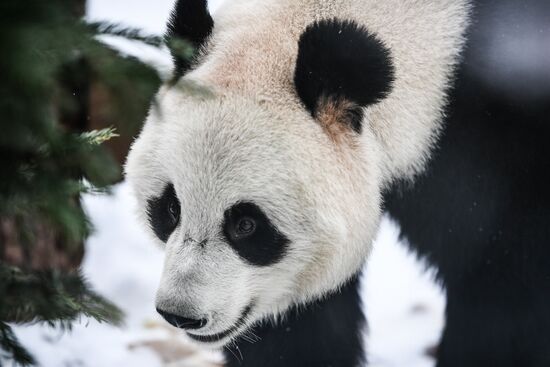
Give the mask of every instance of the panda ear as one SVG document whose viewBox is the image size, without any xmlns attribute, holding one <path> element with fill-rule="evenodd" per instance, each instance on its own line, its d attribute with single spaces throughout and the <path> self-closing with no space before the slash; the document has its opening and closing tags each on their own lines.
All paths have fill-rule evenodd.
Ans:
<svg viewBox="0 0 550 367">
<path fill-rule="evenodd" d="M 171 13 L 167 28 L 167 32 L 165 37 L 167 41 L 174 38 L 184 40 L 191 43 L 191 45 L 197 49 L 203 45 L 211 34 L 214 23 L 207 6 L 207 0 L 177 0 L 174 8 Z M 192 61 L 181 57 L 174 50 L 170 50 L 175 63 L 175 72 L 176 76 L 181 76 L 191 67 Z"/>
<path fill-rule="evenodd" d="M 393 83 L 394 69 L 389 51 L 382 42 L 364 28 L 353 22 L 334 19 L 318 21 L 307 27 L 300 38 L 294 81 L 298 95 L 312 116 L 331 132 L 342 131 L 342 126 L 348 127 L 357 133 L 361 132 L 363 116 L 363 108 L 378 102 L 389 94 Z"/>
</svg>

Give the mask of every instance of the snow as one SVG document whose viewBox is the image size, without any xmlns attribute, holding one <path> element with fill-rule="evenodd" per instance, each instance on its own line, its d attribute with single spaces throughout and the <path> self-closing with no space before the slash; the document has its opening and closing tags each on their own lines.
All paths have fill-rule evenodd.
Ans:
<svg viewBox="0 0 550 367">
<path fill-rule="evenodd" d="M 426 265 L 416 259 L 415 255 L 407 251 L 404 245 L 399 242 L 399 226 L 387 217 L 382 220 L 381 227 L 374 245 L 374 250 L 367 264 L 363 279 L 362 298 L 369 325 L 369 331 L 366 342 L 370 367 L 429 367 L 434 365 L 434 360 L 426 354 L 428 349 L 437 346 L 444 323 L 445 297 L 440 287 L 434 283 L 433 271 L 426 271 Z"/>
<path fill-rule="evenodd" d="M 136 367 L 179 366 L 208 367 L 220 365 L 220 354 L 199 350 L 188 344 L 183 334 L 166 325 L 155 313 L 154 296 L 161 272 L 163 260 L 162 250 L 153 245 L 134 217 L 135 202 L 126 183 L 113 188 L 113 195 L 86 195 L 83 202 L 96 230 L 86 244 L 86 254 L 82 265 L 83 271 L 95 289 L 121 307 L 126 315 L 125 325 L 119 328 L 87 320 L 75 324 L 71 332 L 64 333 L 39 325 L 16 327 L 15 332 L 44 367 L 88 367 L 132 366 Z M 436 346 L 443 326 L 444 294 L 434 282 L 430 272 L 398 242 L 398 226 L 388 218 L 384 218 L 363 278 L 362 294 L 365 311 L 369 322 L 369 331 L 365 338 L 371 367 L 434 367 L 434 360 L 426 354 L 428 348 Z M 107 20 L 143 28 L 147 33 L 162 34 L 173 0 L 88 0 L 88 20 Z M 106 41 L 126 53 L 141 56 L 165 72 L 171 67 L 167 52 L 156 53 L 139 46 L 111 38 Z M 223 1 L 210 1 L 213 10 Z"/>
</svg>

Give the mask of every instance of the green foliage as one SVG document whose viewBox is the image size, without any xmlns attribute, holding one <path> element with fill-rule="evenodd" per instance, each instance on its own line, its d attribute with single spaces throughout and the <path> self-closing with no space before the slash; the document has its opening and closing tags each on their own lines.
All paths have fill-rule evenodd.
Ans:
<svg viewBox="0 0 550 367">
<path fill-rule="evenodd" d="M 36 269 L 27 258 L 20 264 L 8 264 L 1 256 L 10 241 L 22 247 L 22 254 L 32 254 L 35 244 L 44 234 L 43 227 L 55 233 L 55 243 L 66 253 L 77 251 L 92 229 L 80 204 L 80 194 L 92 190 L 105 190 L 120 178 L 120 166 L 101 143 L 117 136 L 113 128 L 86 131 L 90 113 L 90 90 L 95 84 L 109 96 L 108 116 L 121 134 L 134 134 L 141 125 L 160 80 L 156 71 L 133 58 L 121 56 L 97 39 L 102 35 L 114 35 L 158 47 L 162 45 L 162 38 L 143 35 L 139 30 L 124 28 L 108 23 L 86 23 L 74 11 L 83 2 L 76 0 L 1 0 L 0 5 L 0 119 L 0 270 L 0 360 L 8 358 L 22 365 L 35 364 L 34 360 L 19 343 L 8 323 L 23 324 L 42 322 L 65 330 L 83 315 L 103 322 L 120 323 L 122 314 L 116 307 L 94 292 L 79 273 L 56 268 Z M 14 233 L 9 242 L 1 231 L 6 229 L 6 222 L 13 227 Z M 187 56 L 191 55 L 187 45 L 175 42 Z"/>
<path fill-rule="evenodd" d="M 113 127 L 99 130 L 94 130 L 82 133 L 80 136 L 84 144 L 88 143 L 98 145 L 104 142 L 109 140 L 114 137 L 118 137 L 119 136 L 115 131 Z"/>
<path fill-rule="evenodd" d="M 89 24 L 90 28 L 94 31 L 99 35 L 106 35 L 117 36 L 122 37 L 129 40 L 139 41 L 146 44 L 157 47 L 161 47 L 164 43 L 164 39 L 162 37 L 143 34 L 143 32 L 139 29 L 128 27 L 123 26 L 107 22 L 93 22 Z"/>
<path fill-rule="evenodd" d="M 0 265 L 0 278 L 4 279 L 0 287 L 0 294 L 10 294 L 0 305 L 0 312 L 6 320 L 17 323 L 26 323 L 45 322 L 52 326 L 70 330 L 72 322 L 82 315 L 93 318 L 99 322 L 111 322 L 117 324 L 121 322 L 122 316 L 119 310 L 99 295 L 92 291 L 87 283 L 79 273 L 66 274 L 56 270 L 38 271 L 31 273 L 25 272 L 18 268 L 12 266 Z"/>
<path fill-rule="evenodd" d="M 19 342 L 13 332 L 11 327 L 4 322 L 0 321 L 0 357 L 8 358 L 12 359 L 22 366 L 28 366 L 33 365 L 37 362 L 34 359 L 25 349 Z M 4 351 L 2 354 L 2 350 Z"/>
</svg>

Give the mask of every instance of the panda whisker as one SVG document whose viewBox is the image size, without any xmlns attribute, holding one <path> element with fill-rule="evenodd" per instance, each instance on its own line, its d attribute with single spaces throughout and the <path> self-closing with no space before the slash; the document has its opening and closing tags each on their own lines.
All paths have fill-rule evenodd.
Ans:
<svg viewBox="0 0 550 367">
<path fill-rule="evenodd" d="M 231 348 L 231 346 L 235 345 L 235 343 L 234 342 L 230 342 L 232 343 L 225 346 L 224 345 L 224 349 L 228 350 L 235 358 L 235 359 L 239 360 L 239 357 L 235 354 Z M 240 358 L 241 356 L 240 361 L 243 361 L 243 357 L 239 350 Z"/>
<path fill-rule="evenodd" d="M 252 336 L 250 337 L 252 341 L 251 342 L 251 343 L 255 343 L 261 341 L 261 337 L 260 337 L 251 330 L 247 332 L 249 333 L 247 334 L 249 334 Z"/>
<path fill-rule="evenodd" d="M 262 339 L 258 337 L 258 336 L 251 331 L 246 331 L 245 333 L 241 335 L 242 339 L 250 343 L 250 344 L 254 344 Z"/>
<path fill-rule="evenodd" d="M 244 361 L 244 358 L 241 351 L 240 352 L 240 347 L 239 349 L 238 345 L 235 344 L 235 347 L 239 354 L 241 361 Z"/>
</svg>

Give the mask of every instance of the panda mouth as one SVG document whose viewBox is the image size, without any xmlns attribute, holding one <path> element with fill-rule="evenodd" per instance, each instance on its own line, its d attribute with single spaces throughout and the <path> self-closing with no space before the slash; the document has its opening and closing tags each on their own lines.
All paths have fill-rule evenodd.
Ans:
<svg viewBox="0 0 550 367">
<path fill-rule="evenodd" d="M 217 342 L 225 338 L 233 333 L 243 326 L 245 323 L 246 318 L 250 313 L 252 309 L 252 304 L 250 304 L 242 311 L 241 315 L 235 324 L 231 327 L 222 332 L 210 335 L 198 335 L 187 332 L 188 336 L 192 339 L 199 342 L 206 343 L 212 343 Z"/>
</svg>

